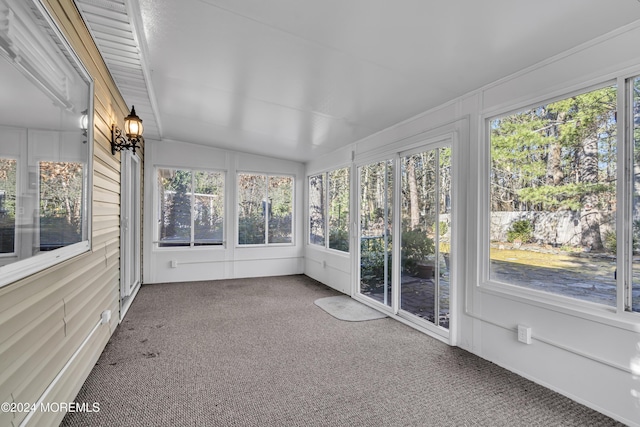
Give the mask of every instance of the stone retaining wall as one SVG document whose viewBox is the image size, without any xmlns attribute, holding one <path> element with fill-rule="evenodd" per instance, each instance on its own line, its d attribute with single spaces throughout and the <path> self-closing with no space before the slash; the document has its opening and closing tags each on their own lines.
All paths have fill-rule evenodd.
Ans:
<svg viewBox="0 0 640 427">
<path fill-rule="evenodd" d="M 515 221 L 522 220 L 529 220 L 534 226 L 533 240 L 538 244 L 558 246 L 580 246 L 582 228 L 580 218 L 582 213 L 577 211 L 542 212 L 527 211 L 520 211 L 516 212 L 491 212 L 490 240 L 501 242 L 507 241 L 507 232 Z M 600 231 L 603 241 L 607 232 L 615 230 L 615 212 L 609 211 L 602 211 L 598 212 L 590 211 L 590 215 L 597 214 L 600 218 Z"/>
</svg>

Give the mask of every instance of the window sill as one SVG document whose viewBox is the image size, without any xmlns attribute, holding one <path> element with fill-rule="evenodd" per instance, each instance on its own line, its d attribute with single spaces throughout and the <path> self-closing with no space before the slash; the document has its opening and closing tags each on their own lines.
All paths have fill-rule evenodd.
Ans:
<svg viewBox="0 0 640 427">
<path fill-rule="evenodd" d="M 89 251 L 90 247 L 88 241 L 84 241 L 75 244 L 48 252 L 44 252 L 21 261 L 0 267 L 0 288 L 15 282 L 21 279 L 44 270 L 79 255 Z"/>
<path fill-rule="evenodd" d="M 640 332 L 640 313 L 624 312 L 619 312 L 615 307 L 579 300 L 572 298 L 497 282 L 485 282 L 478 286 L 479 290 L 486 294 L 493 295 L 521 303 L 534 306 L 570 316 L 579 318 L 630 331 Z"/>
<path fill-rule="evenodd" d="M 268 244 L 240 244 L 235 246 L 235 248 L 239 249 L 250 248 L 263 248 L 284 247 L 293 247 L 297 246 L 293 243 L 270 243 Z"/>
<path fill-rule="evenodd" d="M 307 246 L 310 250 L 311 249 L 336 255 L 337 256 L 341 256 L 346 258 L 350 257 L 350 252 L 347 252 L 336 249 L 328 248 L 324 246 L 310 243 L 308 243 Z"/>
<path fill-rule="evenodd" d="M 159 246 L 158 242 L 154 242 L 153 251 L 163 252 L 166 251 L 180 251 L 187 250 L 191 251 L 216 250 L 222 250 L 226 249 L 226 243 L 214 244 L 203 245 L 201 244 L 192 246 L 188 244 L 182 245 L 175 245 Z"/>
</svg>

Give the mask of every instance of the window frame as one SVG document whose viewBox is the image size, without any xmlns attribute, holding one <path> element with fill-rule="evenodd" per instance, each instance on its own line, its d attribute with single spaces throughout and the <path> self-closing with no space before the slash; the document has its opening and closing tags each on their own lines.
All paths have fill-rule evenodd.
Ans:
<svg viewBox="0 0 640 427">
<path fill-rule="evenodd" d="M 93 78 L 73 47 L 56 23 L 52 16 L 40 1 L 28 2 L 32 4 L 46 24 L 52 38 L 66 58 L 68 64 L 76 71 L 78 75 L 86 84 L 87 97 L 86 110 L 87 119 L 84 131 L 84 139 L 88 146 L 86 155 L 83 159 L 83 172 L 82 211 L 83 232 L 82 241 L 50 251 L 42 252 L 12 263 L 0 266 L 0 289 L 27 277 L 46 270 L 71 259 L 90 252 L 92 247 L 93 217 L 93 185 L 94 163 L 94 109 L 95 83 Z M 26 167 L 28 159 L 18 159 L 17 168 L 16 187 L 17 191 L 26 184 L 20 178 L 20 167 Z M 46 87 L 46 85 L 34 77 L 36 85 Z M 9 256 L 17 256 L 16 246 L 13 253 Z M 16 210 L 20 205 L 16 199 Z M 16 243 L 19 235 L 16 231 Z M 24 141 L 25 146 L 28 141 Z M 20 148 L 21 153 L 24 148 Z"/>
<path fill-rule="evenodd" d="M 48 251 L 41 251 L 21 260 L 0 266 L 0 288 L 17 281 L 25 277 L 47 269 L 91 250 L 92 226 L 92 205 L 93 143 L 87 147 L 86 158 L 82 158 L 82 206 L 81 213 L 83 226 L 82 230 L 82 240 L 78 242 Z M 28 171 L 30 159 L 25 156 L 26 148 L 20 147 L 20 156 L 7 155 L 2 158 L 16 159 L 16 195 L 24 193 L 28 184 L 24 178 L 24 168 Z M 45 162 L 56 162 L 45 157 L 37 155 L 30 160 L 36 165 L 37 175 L 36 192 L 38 196 L 36 201 L 39 207 L 40 201 L 40 163 Z M 2 259 L 18 258 L 21 250 L 21 239 L 16 227 L 14 238 L 14 249 L 12 253 L 0 254 Z M 93 122 L 91 117 L 87 135 L 88 140 L 92 140 L 93 130 Z M 24 208 L 21 197 L 16 197 L 16 212 Z M 39 243 L 41 229 L 38 222 L 35 231 Z M 89 90 L 93 94 L 93 83 L 90 79 Z M 89 108 L 93 108 L 93 96 L 89 102 Z M 14 128 L 21 134 L 22 128 Z M 28 141 L 20 141 L 26 146 Z M 28 130 L 24 130 L 25 135 Z"/>
<path fill-rule="evenodd" d="M 346 255 L 350 254 L 352 247 L 352 243 L 351 239 L 352 233 L 352 203 L 351 205 L 352 197 L 351 191 L 352 189 L 351 183 L 352 179 L 352 165 L 345 165 L 333 169 L 326 172 L 327 181 L 326 186 L 326 210 L 325 217 L 326 229 L 325 233 L 326 235 L 325 242 L 327 250 Z M 349 202 L 348 209 L 349 221 L 347 221 L 348 233 L 347 241 L 349 245 L 349 249 L 345 251 L 331 247 L 331 229 L 330 225 L 331 219 L 330 215 L 331 203 L 330 195 L 331 181 L 330 174 L 343 169 L 347 169 L 346 173 L 349 181 L 347 187 L 349 191 L 348 204 Z"/>
<path fill-rule="evenodd" d="M 37 187 L 38 199 L 39 205 L 42 198 L 40 197 L 42 194 L 42 163 L 78 163 L 76 162 L 59 162 L 43 159 L 45 158 L 38 158 L 36 162 L 38 173 L 38 182 Z M 88 198 L 87 196 L 88 190 L 87 183 L 88 181 L 87 168 L 82 165 L 82 195 L 83 211 L 86 210 L 85 205 Z M 41 252 L 48 252 L 42 250 L 42 228 L 38 225 L 38 230 L 37 237 Z M 89 238 L 83 235 L 87 233 L 87 229 L 83 227 L 82 232 L 81 241 L 75 243 L 79 243 Z M 61 247 L 72 246 L 70 245 L 66 245 Z M 42 217 L 41 212 L 40 214 L 40 220 Z M 38 210 L 41 210 L 40 205 Z M 84 215 L 84 211 L 83 213 L 80 215 Z"/>
<path fill-rule="evenodd" d="M 16 195 L 19 194 L 19 190 L 21 185 L 22 185 L 18 171 L 19 161 L 20 163 L 20 158 L 16 156 L 8 155 L 2 155 L 1 159 L 12 160 L 16 162 L 16 180 L 15 187 Z M 16 249 L 18 240 L 18 230 L 14 223 L 14 243 L 12 252 L 0 253 L 0 260 L 4 258 L 7 259 L 7 258 L 18 257 Z M 18 212 L 20 205 L 20 198 L 16 197 L 14 210 Z M 15 211 L 14 214 L 15 217 Z"/>
<path fill-rule="evenodd" d="M 640 68 L 618 78 L 618 85 L 623 88 L 623 96 L 619 96 L 618 105 L 619 110 L 624 111 L 618 117 L 621 122 L 620 128 L 626 143 L 619 155 L 623 163 L 620 187 L 626 197 L 622 197 L 621 207 L 617 226 L 621 231 L 623 239 L 618 238 L 618 246 L 617 250 L 620 255 L 618 261 L 618 281 L 623 283 L 619 284 L 618 309 L 631 316 L 639 316 L 640 312 L 633 311 L 633 292 L 634 288 L 633 277 L 633 218 L 634 208 L 633 203 L 635 182 L 634 173 L 635 123 L 633 111 L 634 99 L 633 89 L 635 80 L 640 79 Z"/>
<path fill-rule="evenodd" d="M 213 249 L 217 250 L 224 249 L 227 243 L 227 214 L 228 210 L 227 203 L 227 185 L 228 175 L 227 170 L 219 169 L 209 169 L 177 166 L 155 165 L 153 169 L 154 185 L 154 211 L 153 248 L 154 251 L 189 250 L 208 250 Z M 188 243 L 162 246 L 163 241 L 160 240 L 159 224 L 161 220 L 162 202 L 160 199 L 160 190 L 157 178 L 160 169 L 190 172 L 192 185 L 193 185 L 195 178 L 194 172 L 221 173 L 224 180 L 223 188 L 225 193 L 223 197 L 223 219 L 222 224 L 223 228 L 222 239 L 220 243 L 202 244 L 196 244 L 195 238 L 194 217 L 194 208 L 195 192 L 192 187 L 190 199 L 191 204 L 190 213 L 190 240 Z"/>
<path fill-rule="evenodd" d="M 478 170 L 480 178 L 478 184 L 478 201 L 479 213 L 477 221 L 478 247 L 478 258 L 477 278 L 475 288 L 482 292 L 589 320 L 634 331 L 638 313 L 627 311 L 623 305 L 629 297 L 630 287 L 628 276 L 631 271 L 629 221 L 631 215 L 629 206 L 632 195 L 630 191 L 630 174 L 633 144 L 628 123 L 631 105 L 629 97 L 631 91 L 627 82 L 640 75 L 640 69 L 636 69 L 632 72 L 617 72 L 599 79 L 553 91 L 549 93 L 522 101 L 483 110 L 480 115 Z M 616 106 L 617 115 L 616 134 L 617 154 L 616 191 L 617 198 L 616 217 L 617 255 L 616 306 L 610 306 L 558 294 L 549 293 L 513 284 L 490 280 L 490 219 L 491 209 L 490 202 L 491 190 L 490 186 L 491 160 L 491 120 L 565 99 L 616 84 L 617 93 Z"/>
<path fill-rule="evenodd" d="M 460 297 L 458 287 L 469 281 L 459 280 L 459 273 L 462 269 L 466 244 L 462 240 L 466 229 L 465 216 L 458 213 L 467 210 L 463 186 L 466 171 L 463 164 L 460 140 L 466 136 L 466 117 L 459 121 L 453 122 L 446 128 L 420 133 L 400 141 L 396 144 L 369 153 L 365 153 L 355 158 L 351 168 L 351 190 L 357 194 L 350 194 L 355 211 L 351 219 L 353 247 L 352 266 L 353 270 L 351 291 L 354 298 L 366 304 L 375 306 L 395 318 L 404 322 L 408 322 L 438 339 L 451 345 L 455 345 L 457 338 L 458 313 L 466 313 L 467 294 Z M 435 149 L 451 148 L 451 189 L 452 193 L 451 206 L 451 257 L 449 309 L 451 317 L 448 330 L 400 309 L 401 294 L 401 272 L 399 268 L 394 271 L 393 265 L 401 266 L 401 250 L 392 250 L 391 275 L 394 286 L 390 306 L 370 298 L 360 292 L 361 278 L 361 248 L 362 230 L 360 218 L 362 180 L 360 171 L 362 167 L 375 163 L 391 161 L 393 166 L 393 217 L 402 219 L 401 204 L 401 157 Z M 393 236 L 402 236 L 401 221 L 393 221 L 391 232 Z"/>
<path fill-rule="evenodd" d="M 307 189 L 310 189 L 310 181 L 312 177 L 322 176 L 323 182 L 323 195 L 325 203 L 323 214 L 323 218 L 324 244 L 320 244 L 311 242 L 311 234 L 310 199 L 308 196 L 306 209 L 307 217 L 306 225 L 307 223 L 306 244 L 309 246 L 318 249 L 322 249 L 344 255 L 349 255 L 351 252 L 351 237 L 352 233 L 351 226 L 352 219 L 351 218 L 351 194 L 352 166 L 349 164 L 318 172 L 307 175 Z M 330 202 L 330 174 L 343 169 L 347 169 L 347 175 L 349 179 L 349 184 L 348 189 L 350 194 L 348 198 L 349 202 L 349 209 L 348 234 L 349 250 L 345 251 L 330 247 Z"/>
<path fill-rule="evenodd" d="M 242 170 L 238 170 L 235 175 L 235 215 L 235 248 L 242 248 L 278 247 L 287 247 L 296 245 L 295 210 L 296 212 L 296 178 L 295 174 L 283 173 L 259 172 Z M 239 175 L 266 176 L 266 196 L 268 199 L 269 191 L 269 177 L 286 177 L 291 179 L 291 242 L 279 243 L 273 243 L 269 242 L 269 226 L 268 215 L 265 215 L 265 228 L 264 243 L 255 243 L 243 244 L 239 242 L 239 233 L 240 229 L 239 224 L 240 219 L 239 212 L 239 193 L 238 189 L 240 180 Z"/>
<path fill-rule="evenodd" d="M 327 188 L 328 172 L 323 172 L 307 175 L 307 217 L 308 219 L 307 224 L 308 228 L 307 237 L 307 244 L 314 247 L 321 248 L 327 248 L 328 243 L 327 234 L 328 225 L 327 222 L 327 198 L 328 192 Z M 324 233 L 322 237 L 323 241 L 322 244 L 313 242 L 311 236 L 312 231 L 311 222 L 311 179 L 315 177 L 321 177 L 322 181 L 322 192 L 321 197 L 324 202 L 323 205 L 323 209 L 321 213 L 322 217 L 322 229 Z"/>
</svg>

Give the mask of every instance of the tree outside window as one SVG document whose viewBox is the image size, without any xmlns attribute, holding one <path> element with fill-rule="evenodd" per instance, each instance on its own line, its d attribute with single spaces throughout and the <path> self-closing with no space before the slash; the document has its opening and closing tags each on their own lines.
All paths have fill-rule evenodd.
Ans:
<svg viewBox="0 0 640 427">
<path fill-rule="evenodd" d="M 44 161 L 39 164 L 40 174 L 40 195 L 39 199 L 40 209 L 40 251 L 47 251 L 53 250 L 82 241 L 83 227 L 82 221 L 84 179 L 83 164 L 74 162 L 48 162 Z"/>
<path fill-rule="evenodd" d="M 15 214 L 16 212 L 16 184 L 17 162 L 15 159 L 0 158 L 0 254 L 10 254 L 15 252 L 16 222 Z"/>
<path fill-rule="evenodd" d="M 629 81 L 632 93 L 632 103 L 630 107 L 631 113 L 630 115 L 632 127 L 633 150 L 632 185 L 632 199 L 631 226 L 632 234 L 631 238 L 632 252 L 631 256 L 632 264 L 632 278 L 631 301 L 629 305 L 631 309 L 636 312 L 640 312 L 640 76 Z"/>
<path fill-rule="evenodd" d="M 314 175 L 309 177 L 309 243 L 349 253 L 349 235 L 350 169 L 346 167 L 321 174 Z"/>
<path fill-rule="evenodd" d="M 159 211 L 159 247 L 185 246 L 222 245 L 224 237 L 223 231 L 224 217 L 224 172 L 197 171 L 170 169 L 158 169 Z"/>
<path fill-rule="evenodd" d="M 346 167 L 328 172 L 328 210 L 329 248 L 345 252 L 349 252 L 349 224 L 350 218 L 349 213 L 350 189 L 350 168 Z"/>
<path fill-rule="evenodd" d="M 237 196 L 238 200 L 238 245 L 256 245 L 286 243 L 292 243 L 293 231 L 293 178 L 288 176 L 275 176 L 260 174 L 239 173 L 238 178 Z"/>
<path fill-rule="evenodd" d="M 315 245 L 325 246 L 325 230 L 326 226 L 325 217 L 325 212 L 326 208 L 325 203 L 325 188 L 324 184 L 325 180 L 325 174 L 320 174 L 309 177 L 309 225 L 310 229 L 309 242 Z"/>
<path fill-rule="evenodd" d="M 490 178 L 490 279 L 497 281 L 611 306 L 616 305 L 616 172 L 617 168 L 616 101 L 617 91 L 615 86 L 610 86 L 490 120 L 491 173 Z"/>
</svg>

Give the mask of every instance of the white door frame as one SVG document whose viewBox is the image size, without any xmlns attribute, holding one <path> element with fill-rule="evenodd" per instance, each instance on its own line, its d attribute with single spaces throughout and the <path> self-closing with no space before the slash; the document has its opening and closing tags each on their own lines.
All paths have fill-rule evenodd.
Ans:
<svg viewBox="0 0 640 427">
<path fill-rule="evenodd" d="M 402 147 L 393 147 L 387 151 L 370 156 L 364 156 L 353 163 L 355 187 L 351 187 L 355 197 L 355 217 L 359 219 L 361 214 L 360 185 L 360 167 L 377 161 L 388 160 L 394 160 L 393 218 L 401 218 L 400 193 L 401 195 L 400 170 L 399 166 L 401 157 L 410 153 L 419 152 L 447 146 L 452 148 L 452 188 L 454 209 L 451 214 L 452 232 L 451 242 L 452 246 L 452 263 L 454 267 L 450 272 L 450 328 L 445 329 L 418 318 L 400 310 L 399 304 L 400 290 L 400 275 L 398 267 L 400 263 L 400 247 L 394 248 L 392 253 L 394 269 L 392 276 L 392 305 L 388 306 L 360 293 L 360 243 L 361 235 L 360 220 L 353 221 L 355 239 L 354 264 L 354 271 L 352 287 L 352 297 L 361 302 L 384 312 L 394 318 L 451 345 L 456 345 L 455 329 L 457 322 L 457 293 L 456 286 L 458 274 L 457 268 L 458 264 L 457 260 L 459 228 L 457 211 L 458 183 L 457 171 L 458 163 L 458 137 L 456 132 L 445 132 L 429 137 L 417 138 L 412 143 L 408 143 Z M 397 236 L 401 235 L 400 222 L 394 219 L 393 228 L 393 235 Z"/>
<path fill-rule="evenodd" d="M 141 284 L 141 173 L 141 161 L 137 155 L 126 150 L 121 152 L 121 207 L 120 274 L 120 320 L 122 320 Z"/>
</svg>

